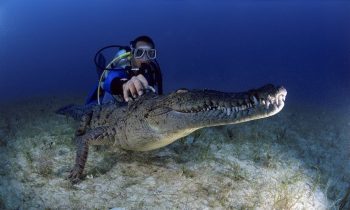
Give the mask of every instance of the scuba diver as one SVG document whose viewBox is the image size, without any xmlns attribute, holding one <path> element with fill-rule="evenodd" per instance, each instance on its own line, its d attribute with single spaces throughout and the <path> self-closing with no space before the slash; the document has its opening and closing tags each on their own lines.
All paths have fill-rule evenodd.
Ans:
<svg viewBox="0 0 350 210">
<path fill-rule="evenodd" d="M 113 45 L 102 48 L 96 53 L 94 61 L 95 63 L 99 80 L 97 85 L 93 91 L 86 100 L 86 104 L 95 104 L 93 103 L 102 104 L 112 101 L 121 103 L 130 101 L 140 96 L 150 90 L 159 94 L 163 93 L 162 84 L 162 77 L 159 65 L 156 59 L 157 55 L 154 42 L 149 36 L 140 36 L 130 42 L 130 46 L 125 46 Z M 106 65 L 106 60 L 103 54 L 105 50 L 115 47 L 117 52 L 111 62 Z M 157 91 L 153 88 L 157 86 Z"/>
</svg>

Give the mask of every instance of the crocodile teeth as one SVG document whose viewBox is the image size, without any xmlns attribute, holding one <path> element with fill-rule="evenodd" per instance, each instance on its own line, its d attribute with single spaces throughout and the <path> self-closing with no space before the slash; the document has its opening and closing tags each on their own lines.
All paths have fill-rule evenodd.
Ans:
<svg viewBox="0 0 350 210">
<path fill-rule="evenodd" d="M 253 97 L 253 101 L 256 106 L 258 103 L 258 101 L 256 97 L 254 95 Z"/>
<path fill-rule="evenodd" d="M 231 113 L 231 109 L 230 108 L 226 108 L 227 115 L 229 116 Z"/>
</svg>

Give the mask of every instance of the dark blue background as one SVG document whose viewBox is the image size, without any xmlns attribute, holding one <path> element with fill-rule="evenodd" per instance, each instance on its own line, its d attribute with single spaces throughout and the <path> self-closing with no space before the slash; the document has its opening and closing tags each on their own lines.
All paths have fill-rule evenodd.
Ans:
<svg viewBox="0 0 350 210">
<path fill-rule="evenodd" d="M 337 105 L 349 102 L 350 78 L 350 3 L 346 1 L 214 1 L 176 0 L 140 1 L 90 0 L 79 1 L 57 0 L 1 0 L 0 5 L 0 92 L 2 101 L 17 98 L 41 95 L 58 95 L 66 93 L 88 94 L 95 84 L 97 79 L 92 59 L 96 51 L 105 45 L 114 44 L 126 45 L 137 36 L 145 34 L 150 35 L 156 43 L 158 54 L 164 77 L 165 93 L 181 87 L 194 88 L 205 88 L 228 91 L 239 91 L 260 86 L 266 83 L 282 84 L 287 87 L 289 100 L 308 103 Z"/>
</svg>

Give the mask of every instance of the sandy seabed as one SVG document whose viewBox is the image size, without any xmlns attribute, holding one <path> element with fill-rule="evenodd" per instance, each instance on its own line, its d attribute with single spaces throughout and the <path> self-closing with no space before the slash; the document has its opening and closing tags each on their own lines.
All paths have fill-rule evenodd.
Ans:
<svg viewBox="0 0 350 210">
<path fill-rule="evenodd" d="M 0 108 L 0 209 L 190 209 L 346 209 L 350 209 L 350 109 L 343 108 L 331 109 L 309 106 L 287 104 L 282 112 L 273 117 L 247 123 L 202 129 L 164 148 L 149 152 L 130 152 L 103 146 L 91 147 L 85 172 L 86 176 L 82 182 L 76 185 L 71 185 L 66 178 L 73 164 L 75 153 L 74 134 L 77 123 L 71 119 L 53 113 L 58 108 L 71 103 L 81 103 L 82 100 L 71 97 L 47 97 L 20 101 L 10 104 L 2 104 Z"/>
</svg>

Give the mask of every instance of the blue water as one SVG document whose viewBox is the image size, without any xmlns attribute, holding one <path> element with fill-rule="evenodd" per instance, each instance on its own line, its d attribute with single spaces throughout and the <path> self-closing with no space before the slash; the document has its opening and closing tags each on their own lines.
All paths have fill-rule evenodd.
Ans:
<svg viewBox="0 0 350 210">
<path fill-rule="evenodd" d="M 143 1 L 89 0 L 81 1 L 53 0 L 49 1 L 43 0 L 1 0 L 0 5 L 0 94 L 3 101 L 40 95 L 57 95 L 72 93 L 88 94 L 96 82 L 97 78 L 93 61 L 93 56 L 98 49 L 106 45 L 113 44 L 127 45 L 129 41 L 140 35 L 149 35 L 154 39 L 158 52 L 158 60 L 163 71 L 165 93 L 181 87 L 194 88 L 206 88 L 227 91 L 239 91 L 261 86 L 266 83 L 283 84 L 288 90 L 289 101 L 302 101 L 308 103 L 331 105 L 344 105 L 350 101 L 347 97 L 350 89 L 350 3 L 346 1 L 213 1 L 175 0 Z"/>
</svg>

